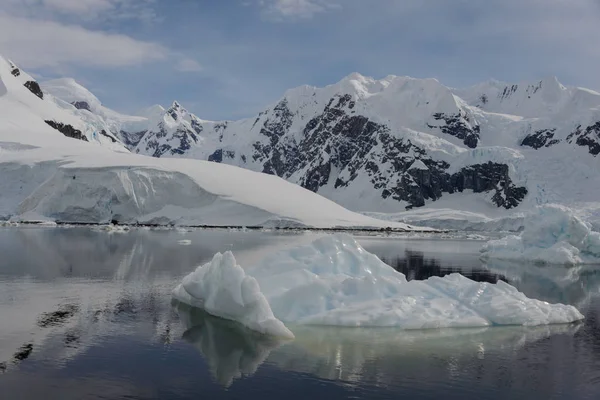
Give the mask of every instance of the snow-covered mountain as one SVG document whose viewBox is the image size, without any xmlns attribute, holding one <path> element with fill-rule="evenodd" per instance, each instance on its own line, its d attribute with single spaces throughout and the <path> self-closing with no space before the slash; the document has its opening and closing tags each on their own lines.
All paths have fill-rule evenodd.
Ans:
<svg viewBox="0 0 600 400">
<path fill-rule="evenodd" d="M 591 90 L 562 86 L 555 77 L 532 83 L 512 84 L 491 81 L 465 89 L 448 88 L 436 80 L 391 76 L 378 80 L 354 73 L 332 85 L 322 88 L 304 86 L 287 91 L 279 101 L 252 118 L 236 121 L 205 121 L 190 113 L 177 102 L 167 109 L 155 105 L 145 112 L 145 127 L 139 118 L 131 125 L 121 116 L 114 118 L 104 109 L 97 110 L 95 97 L 72 89 L 72 81 L 55 81 L 42 85 L 44 89 L 72 104 L 84 102 L 90 106 L 91 113 L 103 119 L 112 135 L 117 136 L 135 153 L 160 157 L 186 157 L 224 163 L 279 176 L 355 210 L 364 211 L 395 212 L 423 205 L 480 212 L 489 216 L 526 209 L 533 205 L 554 202 L 572 205 L 595 203 L 600 197 L 600 179 L 597 156 L 600 152 L 600 94 Z"/>
<path fill-rule="evenodd" d="M 600 209 L 600 176 L 598 172 L 600 148 L 600 94 L 587 89 L 563 86 L 555 77 L 531 83 L 509 84 L 491 81 L 463 89 L 448 88 L 436 80 L 391 76 L 378 80 L 353 73 L 335 84 L 320 88 L 304 86 L 287 91 L 281 99 L 254 117 L 237 121 L 205 121 L 189 112 L 176 101 L 168 109 L 156 104 L 134 116 L 127 116 L 106 108 L 92 93 L 71 79 L 62 79 L 41 83 L 42 94 L 79 121 L 87 140 L 112 138 L 135 153 L 160 158 L 191 158 L 233 165 L 278 176 L 324 196 L 352 210 L 395 214 L 392 218 L 423 222 L 424 213 L 412 215 L 417 208 L 462 211 L 460 219 L 474 219 L 484 223 L 486 219 L 528 210 L 537 204 L 560 203 L 578 209 Z M 426 219 L 439 218 L 428 212 Z"/>
<path fill-rule="evenodd" d="M 197 160 L 160 159 L 130 153 L 110 129 L 148 123 L 152 119 L 121 116 L 103 108 L 91 94 L 69 80 L 55 82 L 52 91 L 57 95 L 65 85 L 69 90 L 61 95 L 67 100 L 61 100 L 42 90 L 36 82 L 13 64 L 0 57 L 0 220 L 27 221 L 49 221 L 88 223 L 105 223 L 113 221 L 128 224 L 227 226 L 366 227 L 411 229 L 402 223 L 389 223 L 352 212 L 321 196 L 277 177 L 232 166 Z M 85 98 L 66 96 L 76 92 Z"/>
</svg>

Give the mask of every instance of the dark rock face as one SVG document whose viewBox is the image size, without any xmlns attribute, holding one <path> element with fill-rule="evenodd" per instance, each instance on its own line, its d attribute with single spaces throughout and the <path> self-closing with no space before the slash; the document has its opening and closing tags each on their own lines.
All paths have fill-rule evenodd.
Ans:
<svg viewBox="0 0 600 400">
<path fill-rule="evenodd" d="M 16 77 L 20 76 L 21 72 L 20 72 L 19 68 L 14 67 L 11 71 L 11 74 Z"/>
<path fill-rule="evenodd" d="M 504 88 L 502 93 L 500 93 L 498 97 L 502 100 L 508 98 L 518 90 L 518 85 L 510 85 L 512 86 L 507 86 Z"/>
<path fill-rule="evenodd" d="M 337 180 L 333 183 L 335 188 L 346 187 L 360 175 L 366 175 L 375 190 L 381 191 L 381 197 L 410 203 L 409 207 L 423 206 L 426 200 L 437 200 L 445 193 L 455 193 L 468 189 L 478 192 L 494 191 L 493 201 L 498 207 L 512 208 L 519 204 L 527 193 L 526 188 L 515 186 L 510 179 L 507 165 L 493 163 L 473 165 L 451 175 L 445 171 L 450 167 L 446 162 L 432 160 L 424 149 L 392 133 L 387 126 L 373 122 L 366 117 L 352 114 L 349 110 L 354 106 L 351 95 L 333 97 L 325 108 L 322 114 L 310 120 L 305 127 L 298 143 L 288 135 L 292 116 L 285 103 L 280 103 L 275 117 L 266 121 L 261 133 L 269 138 L 268 143 L 255 142 L 252 159 L 261 163 L 265 172 L 296 181 L 305 188 L 315 192 L 325 185 L 331 184 L 330 177 L 333 170 L 338 171 Z M 448 117 L 448 126 L 457 128 L 454 132 L 470 143 L 479 135 L 478 130 L 473 130 Z M 427 169 L 409 169 L 416 159 L 426 164 Z M 209 159 L 223 161 L 223 151 L 217 151 Z"/>
<path fill-rule="evenodd" d="M 420 160 L 428 164 L 428 170 L 414 169 L 408 171 L 401 175 L 398 185 L 389 190 L 384 190 L 383 194 L 384 198 L 391 196 L 397 200 L 402 200 L 409 203 L 407 209 L 424 206 L 426 200 L 437 200 L 445 193 L 454 193 L 472 189 L 474 193 L 494 192 L 492 200 L 496 206 L 510 209 L 517 206 L 524 198 L 527 193 L 527 188 L 515 186 L 509 176 L 509 169 L 507 165 L 494 163 L 477 164 L 466 167 L 451 175 L 445 171 L 449 166 L 431 164 L 431 160 Z"/>
<path fill-rule="evenodd" d="M 488 192 L 495 192 L 491 200 L 499 207 L 510 209 L 517 206 L 524 198 L 528 192 L 525 187 L 517 187 L 512 181 L 509 176 L 509 167 L 503 164 L 488 162 L 489 163 L 472 165 L 464 168 L 452 175 L 450 181 L 453 188 L 460 192 L 466 189 L 472 189 L 475 193 Z"/>
<path fill-rule="evenodd" d="M 438 126 L 428 124 L 429 129 L 438 128 L 444 133 L 455 137 L 463 141 L 464 144 L 470 148 L 476 148 L 480 139 L 480 126 L 478 125 L 471 126 L 468 115 L 464 114 L 461 110 L 460 114 L 451 115 L 440 113 L 433 114 L 433 118 L 437 121 L 441 121 L 445 124 Z"/>
<path fill-rule="evenodd" d="M 587 127 L 583 130 L 581 125 L 577 127 L 577 129 L 567 137 L 567 141 L 571 144 L 574 140 L 577 145 L 581 146 L 585 146 L 589 148 L 589 153 L 595 156 L 596 155 L 600 154 L 600 121 L 594 124 Z"/>
<path fill-rule="evenodd" d="M 532 134 L 526 136 L 521 143 L 521 146 L 526 146 L 531 147 L 535 149 L 539 149 L 543 147 L 550 147 L 560 142 L 560 140 L 554 139 L 554 135 L 556 130 L 555 128 L 553 129 L 547 129 L 539 130 Z"/>
<path fill-rule="evenodd" d="M 71 103 L 74 107 L 81 110 L 82 109 L 84 110 L 91 111 L 91 109 L 89 105 L 86 101 L 77 101 Z"/>
<path fill-rule="evenodd" d="M 55 129 L 62 133 L 66 136 L 72 138 L 85 141 L 87 142 L 88 140 L 86 136 L 84 136 L 80 130 L 76 129 L 72 125 L 65 124 L 50 120 L 44 121 L 50 126 Z"/>
<path fill-rule="evenodd" d="M 222 163 L 223 159 L 223 151 L 222 149 L 218 149 L 212 154 L 208 157 L 208 161 L 220 163 Z"/>
<path fill-rule="evenodd" d="M 118 141 L 115 137 L 110 134 L 108 134 L 105 130 L 101 130 L 100 133 L 101 135 L 106 137 L 110 139 L 113 143 L 116 143 Z"/>
<path fill-rule="evenodd" d="M 36 81 L 28 81 L 23 85 L 28 89 L 34 94 L 41 99 L 43 99 L 43 93 L 40 86 L 39 85 Z"/>
<path fill-rule="evenodd" d="M 134 149 L 136 147 L 147 132 L 145 129 L 144 131 L 136 132 L 131 133 L 131 132 L 120 131 L 120 136 L 122 141 L 125 145 L 130 151 Z"/>
<path fill-rule="evenodd" d="M 152 155 L 154 157 L 160 157 L 167 153 L 173 155 L 177 154 L 182 155 L 191 148 L 191 142 L 197 143 L 198 137 L 196 133 L 187 129 L 179 129 L 170 135 L 168 134 L 164 123 L 159 123 L 159 131 L 155 133 L 153 137 L 145 143 L 145 152 Z M 158 139 L 164 139 L 164 144 Z M 139 148 L 135 150 L 139 153 Z"/>
</svg>

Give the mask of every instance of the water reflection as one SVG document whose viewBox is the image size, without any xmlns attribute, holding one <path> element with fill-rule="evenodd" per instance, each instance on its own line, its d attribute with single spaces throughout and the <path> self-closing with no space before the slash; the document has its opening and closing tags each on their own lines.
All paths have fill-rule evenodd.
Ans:
<svg viewBox="0 0 600 400">
<path fill-rule="evenodd" d="M 530 294 L 538 299 L 554 303 L 562 303 L 574 305 L 580 309 L 586 306 L 592 297 L 600 295 L 600 265 L 590 265 L 571 267 L 546 265 L 542 266 L 529 263 L 523 263 L 500 260 L 488 260 L 481 266 L 489 274 L 499 274 L 508 282 L 526 294 Z"/>
<path fill-rule="evenodd" d="M 241 265 L 250 265 L 268 253 L 316 238 L 311 235 L 279 235 L 256 232 L 165 232 L 135 231 L 118 236 L 86 229 L 17 229 L 0 231 L 0 390 L 6 398 L 79 398 L 101 394 L 108 398 L 169 398 L 220 397 L 293 398 L 346 398 L 360 395 L 365 398 L 409 397 L 453 398 L 556 398 L 555 393 L 577 393 L 570 398 L 593 398 L 600 384 L 600 302 L 600 268 L 547 268 L 492 262 L 483 266 L 477 255 L 480 243 L 426 240 L 415 241 L 369 238 L 360 243 L 413 280 L 459 272 L 475 280 L 491 282 L 504 279 L 532 297 L 578 305 L 587 317 L 583 324 L 531 328 L 515 327 L 418 331 L 400 331 L 392 329 L 359 329 L 291 326 L 297 340 L 283 343 L 257 335 L 234 323 L 208 316 L 201 311 L 171 304 L 170 290 L 194 267 L 208 260 L 215 252 L 233 249 Z M 345 388 L 336 396 L 322 391 L 326 385 Z M 66 385 L 74 389 L 68 396 L 57 388 Z M 191 241 L 192 245 L 181 246 L 180 240 Z M 229 388 L 226 392 L 212 381 Z M 289 390 L 294 383 L 298 393 Z"/>
<path fill-rule="evenodd" d="M 427 369 L 433 368 L 431 364 L 448 368 L 461 368 L 461 360 L 484 360 L 488 353 L 513 353 L 526 346 L 558 334 L 572 336 L 581 328 L 581 324 L 534 327 L 509 327 L 465 329 L 438 329 L 419 331 L 400 331 L 396 329 L 316 327 L 292 327 L 296 339 L 271 355 L 268 360 L 286 370 L 312 374 L 324 379 L 357 382 L 365 380 L 374 380 L 381 384 L 393 382 L 396 377 L 419 365 L 428 365 Z"/>
<path fill-rule="evenodd" d="M 474 280 L 481 282 L 497 283 L 499 280 L 508 281 L 505 277 L 500 274 L 492 273 L 484 269 L 465 269 L 464 267 L 444 265 L 441 259 L 433 258 L 426 258 L 424 253 L 419 251 L 414 251 L 406 249 L 403 256 L 399 255 L 393 258 L 381 257 L 382 261 L 391 266 L 398 271 L 406 275 L 407 280 L 424 280 L 434 276 L 444 276 L 453 273 L 460 273 Z"/>
<path fill-rule="evenodd" d="M 182 324 L 185 326 L 186 330 L 183 334 L 183 339 L 191 343 L 204 357 L 212 374 L 218 383 L 225 387 L 229 387 L 235 379 L 253 375 L 273 350 L 280 346 L 284 342 L 279 339 L 259 334 L 249 330 L 240 324 L 212 316 L 200 309 L 191 307 L 175 301 L 174 306 L 178 313 Z"/>
</svg>

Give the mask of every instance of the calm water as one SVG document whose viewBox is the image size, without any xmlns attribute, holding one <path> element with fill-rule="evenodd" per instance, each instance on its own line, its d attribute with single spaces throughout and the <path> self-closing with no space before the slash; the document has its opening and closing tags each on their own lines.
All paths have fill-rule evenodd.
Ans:
<svg viewBox="0 0 600 400">
<path fill-rule="evenodd" d="M 207 261 L 216 251 L 233 250 L 241 265 L 257 261 L 266 253 L 307 240 L 307 235 L 210 231 L 183 232 L 167 231 L 135 231 L 125 234 L 111 234 L 85 229 L 0 229 L 0 398 L 5 399 L 283 399 L 413 398 L 436 399 L 598 399 L 600 390 L 600 267 L 571 269 L 526 267 L 502 262 L 482 266 L 477 253 L 481 243 L 474 241 L 359 237 L 363 246 L 414 280 L 456 272 L 484 282 L 508 281 L 531 297 L 574 304 L 587 316 L 584 324 L 534 328 L 517 327 L 410 332 L 388 329 L 295 328 L 296 341 L 283 343 L 252 334 L 237 325 L 171 302 L 170 291 L 197 264 Z"/>
</svg>

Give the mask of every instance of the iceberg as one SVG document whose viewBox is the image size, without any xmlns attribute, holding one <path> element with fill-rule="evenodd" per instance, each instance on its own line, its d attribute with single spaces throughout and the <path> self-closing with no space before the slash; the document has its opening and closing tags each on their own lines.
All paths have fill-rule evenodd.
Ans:
<svg viewBox="0 0 600 400">
<path fill-rule="evenodd" d="M 293 335 L 286 326 L 315 325 L 357 327 L 394 327 L 404 329 L 417 329 L 496 326 L 501 325 L 517 325 L 532 326 L 575 322 L 584 318 L 574 306 L 550 303 L 528 298 L 512 286 L 503 282 L 495 284 L 475 282 L 459 274 L 430 278 L 424 281 L 407 281 L 405 276 L 362 248 L 352 237 L 344 233 L 321 237 L 309 244 L 280 251 L 245 269 L 238 266 L 231 252 L 215 255 L 212 261 L 187 276 L 174 292 L 175 299 L 190 305 L 203 308 L 210 314 L 237 321 L 249 328 L 263 333 L 286 337 Z"/>
<path fill-rule="evenodd" d="M 567 265 L 590 264 L 600 264 L 600 233 L 593 230 L 591 225 L 575 215 L 574 211 L 562 205 L 544 205 L 537 208 L 526 217 L 524 224 L 525 228 L 520 235 L 511 235 L 501 239 L 488 241 L 481 250 L 481 254 L 484 259 L 493 259 L 526 261 L 541 264 L 563 264 Z"/>
<path fill-rule="evenodd" d="M 238 265 L 232 253 L 229 251 L 224 254 L 218 253 L 214 256 L 211 262 L 199 267 L 191 274 L 185 277 L 182 283 L 174 290 L 174 297 L 179 300 L 192 306 L 202 308 L 212 315 L 238 322 L 250 329 L 264 334 L 286 338 L 294 338 L 292 332 L 287 329 L 283 323 L 274 317 L 268 302 L 261 292 L 256 279 L 246 275 L 245 271 Z"/>
</svg>

